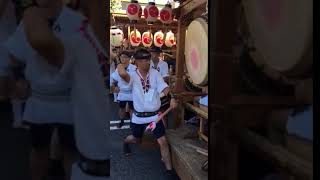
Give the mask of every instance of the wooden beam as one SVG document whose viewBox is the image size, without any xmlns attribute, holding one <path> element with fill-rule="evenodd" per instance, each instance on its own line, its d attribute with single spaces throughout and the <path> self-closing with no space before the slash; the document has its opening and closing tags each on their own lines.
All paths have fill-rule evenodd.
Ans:
<svg viewBox="0 0 320 180">
<path fill-rule="evenodd" d="M 300 137 L 298 137 L 295 135 L 287 135 L 286 140 L 286 147 L 289 151 L 306 160 L 309 162 L 313 163 L 313 142 L 307 141 L 307 140 Z"/>
<path fill-rule="evenodd" d="M 185 62 L 184 58 L 184 50 L 185 42 L 186 26 L 181 22 L 183 21 L 179 21 L 178 24 L 177 42 L 176 61 L 176 77 L 175 86 L 172 90 L 176 93 L 184 92 L 185 91 L 184 84 L 183 75 L 184 77 L 184 66 Z M 176 128 L 184 121 L 182 113 L 184 113 L 184 109 L 180 104 L 179 106 L 174 112 L 174 119 L 175 123 L 174 123 Z"/>
<path fill-rule="evenodd" d="M 208 179 L 208 172 L 201 170 L 201 165 L 209 158 L 196 152 L 194 148 L 186 147 L 186 144 L 191 144 L 206 149 L 207 146 L 203 143 L 202 143 L 195 139 L 184 139 L 185 133 L 193 131 L 187 127 L 183 127 L 176 130 L 170 130 L 166 131 L 166 135 L 171 151 L 172 155 L 173 167 L 177 172 L 181 180 L 203 180 Z"/>
<path fill-rule="evenodd" d="M 172 30 L 173 33 L 176 33 L 177 31 L 177 27 L 175 26 L 168 26 L 156 25 L 150 26 L 146 24 L 137 24 L 134 26 L 140 30 L 141 29 L 147 29 L 156 30 L 156 31 L 161 29 L 162 30 L 169 29 L 167 30 Z M 126 28 L 129 26 L 133 27 L 133 25 L 130 25 L 130 24 L 126 22 L 118 21 L 116 24 L 116 26 Z"/>
<path fill-rule="evenodd" d="M 298 157 L 281 146 L 272 144 L 266 139 L 248 130 L 239 132 L 238 137 L 240 137 L 241 142 L 247 145 L 248 149 L 252 150 L 260 155 L 267 160 L 274 162 L 275 166 L 287 171 L 297 177 L 306 180 L 313 180 L 313 166 L 311 163 L 304 160 Z"/>
<path fill-rule="evenodd" d="M 202 117 L 203 118 L 208 119 L 208 113 L 198 107 L 195 106 L 189 103 L 186 103 L 184 104 L 186 108 L 196 113 Z"/>
<path fill-rule="evenodd" d="M 114 15 L 114 18 L 116 22 L 117 25 L 119 23 L 128 24 L 129 26 L 130 22 L 129 18 L 125 15 L 120 15 L 122 16 L 116 15 Z M 137 21 L 136 25 L 143 25 L 148 26 L 146 20 L 143 18 L 141 18 L 141 19 Z M 159 19 L 151 26 L 161 27 L 165 27 L 165 26 Z M 176 27 L 178 26 L 178 22 L 179 21 L 175 20 L 168 26 L 171 27 Z"/>
<path fill-rule="evenodd" d="M 185 24 L 183 24 L 180 20 L 178 24 L 177 42 L 177 46 L 176 61 L 176 84 L 174 89 L 174 93 L 175 91 L 177 93 L 185 91 L 183 78 L 184 72 L 185 59 L 184 52 L 185 42 L 186 28 Z"/>
<path fill-rule="evenodd" d="M 202 6 L 206 6 L 205 5 L 207 2 L 207 0 L 190 0 L 185 2 L 181 5 L 181 9 L 180 18 L 186 16 L 186 15 L 191 13 L 193 11 Z"/>
<path fill-rule="evenodd" d="M 208 150 L 200 147 L 198 146 L 192 145 L 194 144 L 186 143 L 185 146 L 189 147 L 194 149 L 201 154 L 208 156 Z"/>
<path fill-rule="evenodd" d="M 199 133 L 200 138 L 207 142 L 208 144 L 208 137 L 203 134 L 204 133 Z"/>
<path fill-rule="evenodd" d="M 197 152 L 208 157 L 208 151 L 207 150 L 205 151 L 201 149 L 197 149 L 196 152 Z"/>
</svg>

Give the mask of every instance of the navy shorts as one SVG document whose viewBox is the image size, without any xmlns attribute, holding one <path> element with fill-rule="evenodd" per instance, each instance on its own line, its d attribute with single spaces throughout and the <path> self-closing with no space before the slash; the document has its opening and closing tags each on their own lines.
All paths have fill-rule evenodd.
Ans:
<svg viewBox="0 0 320 180">
<path fill-rule="evenodd" d="M 136 138 L 137 138 L 141 139 L 144 133 L 146 128 L 149 124 L 150 123 L 146 124 L 139 124 L 131 123 L 131 125 L 132 135 Z M 155 130 L 154 128 L 153 134 L 154 138 L 158 139 L 165 135 L 165 128 L 162 121 L 159 121 L 157 124 Z"/>
<path fill-rule="evenodd" d="M 46 124 L 36 124 L 27 122 L 26 124 L 30 127 L 29 131 L 31 136 L 31 143 L 33 148 L 38 149 L 46 148 L 50 147 L 51 141 L 52 136 L 55 128 L 57 128 L 58 138 L 59 138 L 59 142 L 63 149 L 70 151 L 78 152 L 77 151 L 74 133 L 74 129 L 73 125 L 59 124 L 60 125 Z"/>
<path fill-rule="evenodd" d="M 121 108 L 125 108 L 127 103 L 129 104 L 129 108 L 133 110 L 134 109 L 133 106 L 133 101 L 119 101 L 119 107 Z"/>
</svg>

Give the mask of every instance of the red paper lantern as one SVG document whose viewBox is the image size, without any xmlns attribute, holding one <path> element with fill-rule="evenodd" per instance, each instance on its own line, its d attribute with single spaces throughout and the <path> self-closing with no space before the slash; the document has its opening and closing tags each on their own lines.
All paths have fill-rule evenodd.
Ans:
<svg viewBox="0 0 320 180">
<path fill-rule="evenodd" d="M 148 30 L 146 33 L 145 31 L 142 35 L 142 44 L 146 47 L 150 47 L 152 45 L 153 41 L 153 37 L 152 32 L 151 34 Z"/>
<path fill-rule="evenodd" d="M 134 31 L 131 31 L 130 36 L 130 44 L 135 47 L 139 46 L 141 42 L 141 34 L 136 28 L 136 31 L 132 30 Z"/>
<path fill-rule="evenodd" d="M 154 34 L 154 45 L 157 47 L 162 47 L 164 43 L 164 35 L 162 31 L 161 30 L 157 32 Z"/>
<path fill-rule="evenodd" d="M 156 6 L 154 2 L 149 2 L 147 6 L 144 9 L 144 16 L 146 20 L 148 23 L 149 24 L 153 24 L 157 19 L 159 15 L 159 10 Z"/>
<path fill-rule="evenodd" d="M 176 45 L 175 36 L 174 38 L 174 34 L 170 29 L 170 31 L 166 33 L 165 44 L 167 47 L 171 47 L 175 45 Z"/>
<path fill-rule="evenodd" d="M 171 4 L 166 4 L 164 8 L 161 9 L 160 14 L 160 19 L 162 23 L 166 24 L 170 24 L 173 20 L 173 15 L 172 8 Z"/>
<path fill-rule="evenodd" d="M 142 13 L 142 9 L 138 2 L 139 1 L 133 0 L 128 4 L 127 8 L 126 13 L 129 19 L 134 22 L 138 21 L 141 17 Z"/>
</svg>

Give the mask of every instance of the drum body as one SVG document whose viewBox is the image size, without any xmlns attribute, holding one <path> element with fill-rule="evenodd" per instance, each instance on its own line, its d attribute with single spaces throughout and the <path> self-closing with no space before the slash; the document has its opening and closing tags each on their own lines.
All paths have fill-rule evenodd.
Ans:
<svg viewBox="0 0 320 180">
<path fill-rule="evenodd" d="M 185 44 L 185 58 L 187 73 L 190 78 L 190 82 L 197 86 L 206 86 L 208 81 L 208 24 L 205 18 L 200 17 L 192 21 L 189 25 L 186 31 Z"/>
</svg>

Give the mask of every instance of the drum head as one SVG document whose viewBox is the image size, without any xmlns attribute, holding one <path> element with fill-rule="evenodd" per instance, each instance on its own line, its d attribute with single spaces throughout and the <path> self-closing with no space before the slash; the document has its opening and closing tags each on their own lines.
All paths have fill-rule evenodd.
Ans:
<svg viewBox="0 0 320 180">
<path fill-rule="evenodd" d="M 193 83 L 200 86 L 206 86 L 208 79 L 208 25 L 205 19 L 201 18 L 198 18 L 191 22 L 186 31 L 185 44 L 185 57 L 187 70 Z"/>
<path fill-rule="evenodd" d="M 253 45 L 262 60 L 266 65 L 279 72 L 293 76 L 296 76 L 300 74 L 312 65 L 312 52 L 313 14 L 313 0 L 308 0 L 244 0 L 243 3 L 244 11 L 251 40 L 253 41 Z"/>
</svg>

